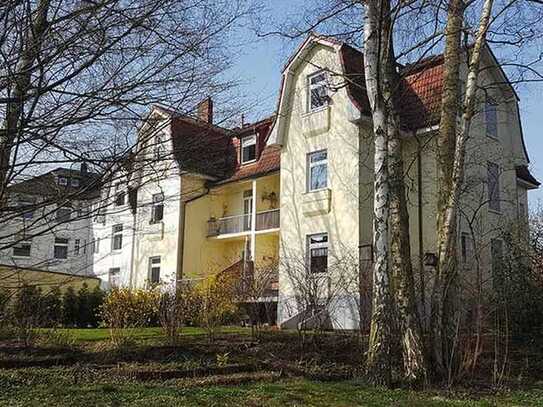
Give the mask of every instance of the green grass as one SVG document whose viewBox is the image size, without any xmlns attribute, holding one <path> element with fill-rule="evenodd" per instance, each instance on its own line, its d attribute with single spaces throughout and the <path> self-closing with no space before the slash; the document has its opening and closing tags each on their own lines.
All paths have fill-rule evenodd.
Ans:
<svg viewBox="0 0 543 407">
<path fill-rule="evenodd" d="M 87 406 L 91 405 L 108 406 L 128 405 L 133 406 L 257 406 L 312 406 L 335 407 L 360 406 L 533 406 L 543 406 L 543 390 L 508 394 L 497 397 L 488 397 L 477 400 L 456 396 L 440 395 L 432 393 L 374 388 L 355 382 L 322 383 L 305 380 L 286 380 L 274 383 L 257 383 L 233 386 L 184 387 L 174 383 L 118 383 L 112 382 L 68 384 L 65 378 L 57 378 L 57 382 L 52 382 L 54 376 L 49 368 L 47 374 L 34 377 L 28 371 L 24 374 L 0 372 L 0 405 L 13 406 L 53 405 L 58 406 Z"/>
<path fill-rule="evenodd" d="M 109 338 L 109 330 L 106 328 L 98 328 L 94 329 L 59 329 L 59 331 L 69 332 L 77 342 L 94 342 L 108 340 Z M 144 328 L 132 329 L 134 339 L 143 340 L 165 338 L 160 328 L 153 328 Z M 206 331 L 204 329 L 195 327 L 186 327 L 181 330 L 181 336 L 191 336 L 206 335 Z M 220 332 L 224 334 L 241 334 L 250 333 L 249 328 L 233 327 L 222 327 Z M 45 329 L 41 332 L 48 332 Z"/>
</svg>

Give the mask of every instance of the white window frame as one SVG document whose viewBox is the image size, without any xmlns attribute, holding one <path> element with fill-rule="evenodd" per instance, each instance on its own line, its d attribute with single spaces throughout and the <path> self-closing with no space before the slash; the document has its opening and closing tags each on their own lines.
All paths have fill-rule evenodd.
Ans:
<svg viewBox="0 0 543 407">
<path fill-rule="evenodd" d="M 30 198 L 19 198 L 18 201 L 18 206 L 25 207 L 31 207 L 35 204 L 35 200 Z M 29 220 L 33 219 L 34 215 L 34 208 L 33 210 L 32 208 L 28 210 L 20 213 L 21 218 L 24 220 Z"/>
<path fill-rule="evenodd" d="M 485 132 L 488 137 L 497 141 L 498 137 L 498 118 L 497 103 L 493 100 L 491 98 L 487 98 L 485 102 Z"/>
<path fill-rule="evenodd" d="M 307 76 L 307 112 L 314 112 L 326 108 L 329 104 L 329 100 L 327 80 L 327 76 L 326 71 L 321 70 L 311 74 Z M 324 102 L 319 105 L 313 106 L 312 99 L 312 94 L 314 90 L 318 90 L 320 88 L 324 88 L 325 92 L 324 98 Z M 321 75 L 324 77 L 320 82 L 312 83 L 312 79 Z"/>
<path fill-rule="evenodd" d="M 307 192 L 310 192 L 322 190 L 328 188 L 328 154 L 327 149 L 321 149 L 323 150 L 318 150 L 307 154 L 307 161 L 306 188 Z M 314 167 L 322 166 L 323 164 L 326 169 L 326 176 L 325 185 L 314 188 L 312 186 L 312 171 Z M 312 162 L 312 157 L 322 153 L 326 154 L 326 157 L 317 161 Z"/>
<path fill-rule="evenodd" d="M 16 243 L 13 247 L 13 251 L 12 253 L 13 257 L 25 258 L 29 258 L 31 257 L 32 247 L 32 240 L 25 237 L 24 236 L 21 240 Z M 15 255 L 15 250 L 17 249 L 21 249 L 26 246 L 28 246 L 28 255 L 16 254 Z"/>
<path fill-rule="evenodd" d="M 149 284 L 160 284 L 161 278 L 161 256 L 151 256 L 153 257 L 149 257 L 148 270 L 148 278 Z M 153 281 L 153 269 L 155 269 L 158 268 L 158 281 Z"/>
<path fill-rule="evenodd" d="M 492 211 L 497 212 L 501 212 L 501 204 L 500 167 L 498 164 L 489 161 L 487 164 L 487 173 L 488 195 L 488 208 Z M 497 173 L 493 174 L 494 169 Z"/>
<path fill-rule="evenodd" d="M 120 286 L 120 277 L 121 271 L 120 267 L 112 267 L 108 269 L 108 282 L 110 287 L 112 288 L 116 288 Z"/>
<path fill-rule="evenodd" d="M 257 138 L 256 134 L 251 134 L 253 135 L 246 136 L 241 138 L 240 159 L 241 164 L 245 164 L 252 163 L 256 161 L 257 153 Z M 254 146 L 254 158 L 245 161 L 244 158 L 244 149 L 253 146 Z"/>
<path fill-rule="evenodd" d="M 122 250 L 123 244 L 123 225 L 121 224 L 116 224 L 112 226 L 111 245 L 111 250 L 114 251 L 118 251 Z M 116 243 L 119 242 L 119 244 Z"/>
<path fill-rule="evenodd" d="M 126 191 L 123 187 L 121 183 L 116 183 L 114 189 L 115 189 L 114 200 L 114 206 L 118 207 L 126 205 L 127 195 Z M 122 203 L 117 202 L 121 196 L 122 198 Z"/>
<path fill-rule="evenodd" d="M 165 150 L 163 143 L 165 142 L 164 139 L 164 134 L 160 133 L 156 135 L 155 135 L 153 139 L 153 157 L 155 160 L 159 160 L 165 157 L 163 153 Z"/>
<path fill-rule="evenodd" d="M 64 260 L 68 258 L 69 239 L 67 238 L 55 238 L 54 243 L 53 251 L 53 255 L 54 259 L 60 260 Z M 64 257 L 57 257 L 56 253 L 56 249 L 57 247 L 61 247 L 65 249 L 66 256 Z"/>
<path fill-rule="evenodd" d="M 324 232 L 325 233 L 319 233 L 307 235 L 307 263 L 309 274 L 314 275 L 325 275 L 328 271 L 328 266 L 329 244 L 329 237 L 328 233 Z M 320 250 L 325 248 L 326 252 L 326 256 L 327 262 L 325 271 L 313 271 L 312 266 L 312 261 L 313 257 L 312 252 L 314 250 Z M 312 242 L 312 239 L 319 238 L 323 238 L 327 238 L 325 242 Z"/>
<path fill-rule="evenodd" d="M 97 237 L 93 242 L 93 252 L 94 254 L 98 254 L 100 249 L 100 237 Z"/>
<path fill-rule="evenodd" d="M 163 221 L 164 217 L 164 207 L 165 209 L 164 200 L 164 195 L 163 193 L 159 193 L 157 194 L 153 194 L 152 196 L 152 200 L 151 217 L 150 224 L 155 224 L 160 222 Z M 158 207 L 162 207 L 162 216 L 160 219 L 156 219 L 156 216 Z"/>
<path fill-rule="evenodd" d="M 81 240 L 79 239 L 75 239 L 74 242 L 74 255 L 78 256 L 79 254 L 80 256 L 81 244 Z"/>
</svg>

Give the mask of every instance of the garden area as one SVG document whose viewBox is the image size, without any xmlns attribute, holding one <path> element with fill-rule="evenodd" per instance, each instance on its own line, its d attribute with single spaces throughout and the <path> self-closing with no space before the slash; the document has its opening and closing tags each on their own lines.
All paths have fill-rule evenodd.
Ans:
<svg viewBox="0 0 543 407">
<path fill-rule="evenodd" d="M 267 324 L 242 322 L 253 321 L 251 308 L 239 306 L 229 281 L 214 279 L 199 287 L 181 287 L 174 293 L 157 289 L 143 290 L 115 289 L 107 293 L 84 286 L 77 291 L 71 289 L 45 292 L 38 287 L 24 286 L 16 292 L 1 294 L 0 322 L 0 405 L 13 406 L 51 405 L 58 406 L 98 405 L 103 406 L 139 405 L 152 406 L 428 406 L 543 406 L 543 342 L 525 338 L 509 350 L 506 359 L 498 358 L 492 343 L 485 347 L 476 371 L 452 384 L 436 383 L 414 386 L 399 382 L 391 389 L 371 386 L 365 377 L 367 337 L 359 332 L 312 330 L 280 330 Z"/>
</svg>

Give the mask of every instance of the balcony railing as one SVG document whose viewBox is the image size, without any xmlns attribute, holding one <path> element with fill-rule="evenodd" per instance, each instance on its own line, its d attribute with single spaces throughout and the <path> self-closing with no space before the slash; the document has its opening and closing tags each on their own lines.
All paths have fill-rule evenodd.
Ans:
<svg viewBox="0 0 543 407">
<path fill-rule="evenodd" d="M 210 219 L 208 222 L 208 236 L 217 236 L 227 234 L 232 234 L 252 231 L 251 230 L 252 217 L 251 214 L 243 214 L 245 215 L 240 215 L 225 217 L 217 219 Z M 280 220 L 280 210 L 276 209 L 256 213 L 256 231 L 261 231 L 279 228 Z"/>
</svg>

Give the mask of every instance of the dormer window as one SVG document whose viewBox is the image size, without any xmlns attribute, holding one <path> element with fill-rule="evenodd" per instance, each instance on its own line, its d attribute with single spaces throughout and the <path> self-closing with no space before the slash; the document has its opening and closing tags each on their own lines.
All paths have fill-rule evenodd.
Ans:
<svg viewBox="0 0 543 407">
<path fill-rule="evenodd" d="M 68 184 L 68 179 L 65 177 L 58 177 L 58 185 L 63 186 L 67 186 Z"/>
<path fill-rule="evenodd" d="M 256 135 L 252 135 L 250 136 L 246 136 L 241 139 L 241 164 L 245 164 L 253 162 L 256 160 Z"/>
<path fill-rule="evenodd" d="M 80 180 L 76 178 L 72 178 L 70 182 L 72 187 L 77 188 L 80 186 Z"/>
<path fill-rule="evenodd" d="M 321 71 L 308 76 L 308 111 L 314 111 L 319 109 L 327 105 L 329 100 L 327 88 L 326 73 Z"/>
</svg>

